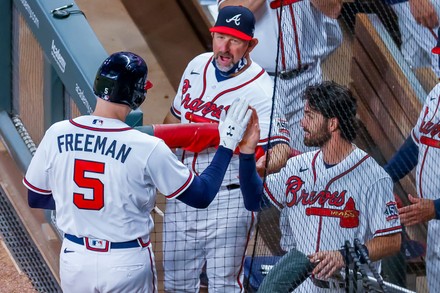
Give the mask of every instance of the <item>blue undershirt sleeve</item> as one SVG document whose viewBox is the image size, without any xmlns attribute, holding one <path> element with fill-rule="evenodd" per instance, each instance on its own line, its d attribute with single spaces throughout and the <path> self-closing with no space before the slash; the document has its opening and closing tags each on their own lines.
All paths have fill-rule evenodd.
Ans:
<svg viewBox="0 0 440 293">
<path fill-rule="evenodd" d="M 417 165 L 418 159 L 418 147 L 415 143 L 410 135 L 405 141 L 404 143 L 384 167 L 385 171 L 389 174 L 393 181 L 396 182 L 402 178 L 406 175 Z"/>
<path fill-rule="evenodd" d="M 263 190 L 263 182 L 258 175 L 256 168 L 255 159 L 255 154 L 244 154 L 240 153 L 239 158 L 239 174 L 240 186 L 243 196 L 244 204 L 247 210 L 254 211 L 259 211 L 266 207 L 270 207 L 270 204 L 264 195 Z"/>
<path fill-rule="evenodd" d="M 188 205 L 195 208 L 207 208 L 215 197 L 219 190 L 228 166 L 233 154 L 232 150 L 219 146 L 215 155 L 211 163 L 199 176 L 195 176 L 189 187 L 181 194 L 176 198 Z"/>
<path fill-rule="evenodd" d="M 435 200 L 434 199 L 435 213 L 435 219 L 440 220 L 440 198 Z"/>
<path fill-rule="evenodd" d="M 55 202 L 53 198 L 52 194 L 48 195 L 44 194 L 40 194 L 28 189 L 28 205 L 32 208 L 38 208 L 51 210 L 55 210 Z"/>
</svg>

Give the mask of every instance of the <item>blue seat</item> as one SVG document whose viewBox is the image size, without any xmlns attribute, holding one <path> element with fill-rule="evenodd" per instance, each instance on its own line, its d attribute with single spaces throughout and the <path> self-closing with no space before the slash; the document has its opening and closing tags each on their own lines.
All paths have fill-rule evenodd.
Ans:
<svg viewBox="0 0 440 293">
<path fill-rule="evenodd" d="M 282 256 L 256 256 L 252 257 L 250 256 L 246 256 L 244 264 L 244 276 L 248 283 L 249 288 L 244 289 L 250 289 L 254 291 L 257 291 L 261 283 L 270 270 L 277 262 Z"/>
</svg>

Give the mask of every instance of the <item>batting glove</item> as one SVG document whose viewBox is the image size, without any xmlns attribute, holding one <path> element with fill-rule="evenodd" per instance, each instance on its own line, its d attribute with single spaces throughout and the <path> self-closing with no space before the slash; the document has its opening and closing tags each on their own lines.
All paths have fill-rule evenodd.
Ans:
<svg viewBox="0 0 440 293">
<path fill-rule="evenodd" d="M 233 151 L 234 151 L 241 140 L 245 131 L 247 127 L 248 122 L 251 116 L 252 112 L 249 108 L 249 103 L 245 100 L 236 99 L 231 105 L 227 113 L 223 110 L 220 117 L 219 127 L 220 145 Z"/>
</svg>

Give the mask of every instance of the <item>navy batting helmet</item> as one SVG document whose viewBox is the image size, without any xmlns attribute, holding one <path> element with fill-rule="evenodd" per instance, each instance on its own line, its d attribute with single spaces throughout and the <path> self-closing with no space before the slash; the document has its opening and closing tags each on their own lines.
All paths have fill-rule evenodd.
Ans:
<svg viewBox="0 0 440 293">
<path fill-rule="evenodd" d="M 95 95 L 104 100 L 116 103 L 128 105 L 132 109 L 136 109 L 142 104 L 146 97 L 146 92 L 153 85 L 147 80 L 148 68 L 144 60 L 139 56 L 130 52 L 118 52 L 109 56 L 102 64 L 97 72 L 94 84 L 94 91 Z"/>
</svg>

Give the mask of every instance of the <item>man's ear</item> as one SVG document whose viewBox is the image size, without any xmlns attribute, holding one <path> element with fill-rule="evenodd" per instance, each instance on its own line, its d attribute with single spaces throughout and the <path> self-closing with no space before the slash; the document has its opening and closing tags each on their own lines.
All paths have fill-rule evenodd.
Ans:
<svg viewBox="0 0 440 293">
<path fill-rule="evenodd" d="M 339 122 L 337 118 L 335 117 L 331 117 L 333 118 L 329 118 L 328 123 L 329 131 L 332 132 L 333 132 L 339 129 Z"/>
<path fill-rule="evenodd" d="M 250 53 L 251 53 L 251 52 L 255 47 L 255 45 L 256 47 L 258 43 L 258 39 L 256 38 L 252 38 L 249 42 L 247 52 Z"/>
</svg>

